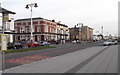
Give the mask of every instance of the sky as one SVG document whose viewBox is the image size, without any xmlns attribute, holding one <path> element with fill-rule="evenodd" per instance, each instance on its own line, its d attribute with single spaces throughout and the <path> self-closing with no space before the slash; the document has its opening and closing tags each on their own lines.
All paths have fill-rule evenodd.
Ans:
<svg viewBox="0 0 120 75">
<path fill-rule="evenodd" d="M 46 19 L 53 20 L 53 18 L 56 22 L 61 21 L 62 24 L 65 24 L 69 26 L 67 27 L 73 27 L 79 23 L 83 23 L 83 25 L 88 26 L 94 29 L 94 34 L 98 34 L 98 32 L 101 33 L 101 26 L 103 26 L 103 31 L 104 35 L 107 35 L 107 33 L 113 35 L 118 35 L 118 4 L 119 0 L 0 0 L 1 5 L 2 7 L 10 10 L 16 12 L 16 14 L 14 16 L 15 20 L 18 19 L 26 18 L 30 18 L 30 9 L 27 9 L 25 8 L 26 4 L 35 3 L 39 4 L 37 8 L 33 8 L 33 17 L 41 17 Z"/>
</svg>

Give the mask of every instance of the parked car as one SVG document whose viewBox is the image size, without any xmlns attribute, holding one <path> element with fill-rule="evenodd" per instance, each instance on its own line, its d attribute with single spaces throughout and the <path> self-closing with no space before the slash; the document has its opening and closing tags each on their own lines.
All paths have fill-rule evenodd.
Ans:
<svg viewBox="0 0 120 75">
<path fill-rule="evenodd" d="M 26 41 L 23 41 L 21 42 L 20 42 L 23 47 L 23 48 L 27 48 L 28 47 L 28 43 L 30 42 Z"/>
<path fill-rule="evenodd" d="M 28 42 L 28 47 L 34 47 L 34 43 L 32 42 Z"/>
<path fill-rule="evenodd" d="M 37 42 L 33 42 L 35 47 L 39 46 L 41 45 Z"/>
<path fill-rule="evenodd" d="M 51 44 L 46 41 L 39 41 L 40 45 L 43 46 L 49 46 Z"/>
<path fill-rule="evenodd" d="M 103 46 L 107 46 L 119 44 L 118 43 L 117 41 L 105 41 L 104 43 L 103 41 Z"/>
<path fill-rule="evenodd" d="M 78 42 L 75 40 L 72 41 L 73 44 Z"/>
<path fill-rule="evenodd" d="M 103 46 L 110 46 L 111 44 L 111 42 L 109 41 L 105 41 L 104 43 L 103 41 Z"/>
<path fill-rule="evenodd" d="M 10 49 L 14 49 L 15 48 L 14 43 L 10 43 L 10 41 L 7 45 L 7 48 Z"/>
<path fill-rule="evenodd" d="M 112 41 L 111 44 L 113 45 L 117 45 L 119 43 L 116 41 Z"/>
<path fill-rule="evenodd" d="M 14 46 L 16 49 L 23 48 L 22 44 L 20 43 L 14 43 Z"/>
<path fill-rule="evenodd" d="M 76 43 L 82 43 L 78 40 L 73 40 L 72 42 L 73 44 Z"/>
<path fill-rule="evenodd" d="M 28 47 L 36 47 L 41 45 L 37 42 L 29 42 L 28 45 Z"/>
</svg>

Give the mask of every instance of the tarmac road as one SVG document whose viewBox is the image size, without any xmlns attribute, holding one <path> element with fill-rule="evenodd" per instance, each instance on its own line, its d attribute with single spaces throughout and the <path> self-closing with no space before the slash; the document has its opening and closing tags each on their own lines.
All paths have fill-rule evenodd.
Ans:
<svg viewBox="0 0 120 75">
<path fill-rule="evenodd" d="M 92 42 L 94 43 L 89 43 L 75 44 L 69 43 L 65 44 L 53 45 L 50 46 L 56 46 L 56 48 L 41 50 L 33 51 L 18 53 L 14 53 L 6 54 L 5 57 L 5 67 L 6 69 L 22 65 L 32 63 L 40 60 L 47 59 L 48 58 L 62 55 L 72 52 L 85 49 L 86 48 L 97 46 L 98 46 L 103 42 Z"/>
</svg>

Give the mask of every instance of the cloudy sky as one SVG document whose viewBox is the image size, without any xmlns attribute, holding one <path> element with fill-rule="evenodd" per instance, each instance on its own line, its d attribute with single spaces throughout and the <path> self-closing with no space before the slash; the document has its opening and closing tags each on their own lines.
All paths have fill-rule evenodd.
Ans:
<svg viewBox="0 0 120 75">
<path fill-rule="evenodd" d="M 98 32 L 101 33 L 101 26 L 105 27 L 104 28 L 104 35 L 108 35 L 107 34 L 108 31 L 108 34 L 117 35 L 118 31 L 118 4 L 119 0 L 0 0 L 0 1 L 2 4 L 1 6 L 5 8 L 13 11 L 16 12 L 15 19 L 28 18 L 30 17 L 30 9 L 25 9 L 26 4 L 34 3 L 38 3 L 38 8 L 33 8 L 33 17 L 41 17 L 46 19 L 53 20 L 53 18 L 56 22 L 61 21 L 61 23 L 68 25 L 70 27 L 75 27 L 73 26 L 79 23 L 83 23 L 83 24 L 93 28 L 94 30 L 94 34 L 96 31 L 100 31 Z"/>
</svg>

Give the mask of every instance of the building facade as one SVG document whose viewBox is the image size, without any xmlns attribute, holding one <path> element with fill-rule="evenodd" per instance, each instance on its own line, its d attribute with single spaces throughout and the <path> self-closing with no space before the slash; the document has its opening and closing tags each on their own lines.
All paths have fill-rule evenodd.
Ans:
<svg viewBox="0 0 120 75">
<path fill-rule="evenodd" d="M 36 41 L 46 41 L 44 40 L 49 41 L 53 40 L 56 41 L 64 39 L 64 40 L 68 40 L 69 36 L 67 35 L 69 35 L 68 26 L 64 25 L 65 24 L 60 24 L 56 22 L 53 20 L 48 20 L 43 18 L 37 17 L 39 18 L 34 18 L 32 19 L 33 21 L 33 40 Z M 28 40 L 29 42 L 31 35 L 30 36 L 31 28 L 31 20 L 30 18 L 26 19 L 21 19 L 15 20 L 15 25 L 14 23 L 15 31 L 15 36 L 14 40 L 17 41 L 24 40 Z"/>
<path fill-rule="evenodd" d="M 80 30 L 81 28 L 81 35 L 80 33 L 81 37 L 81 40 L 86 41 L 93 40 L 93 28 L 91 28 L 87 26 L 81 26 Z"/>
<path fill-rule="evenodd" d="M 70 36 L 70 40 L 76 40 L 80 39 L 80 35 L 79 28 L 77 27 L 72 27 L 74 28 L 69 28 Z"/>
<path fill-rule="evenodd" d="M 13 35 L 14 31 L 14 15 L 12 15 L 16 13 L 11 11 L 10 11 L 4 8 L 0 7 L 0 34 L 4 34 L 2 33 L 7 34 L 8 34 L 8 42 L 13 42 L 13 38 L 14 34 Z"/>
<path fill-rule="evenodd" d="M 70 40 L 77 40 L 84 41 L 88 41 L 93 39 L 93 28 L 87 27 L 89 26 L 83 26 L 83 25 L 80 27 L 76 27 L 76 26 L 72 28 L 69 28 L 70 36 Z"/>
</svg>

